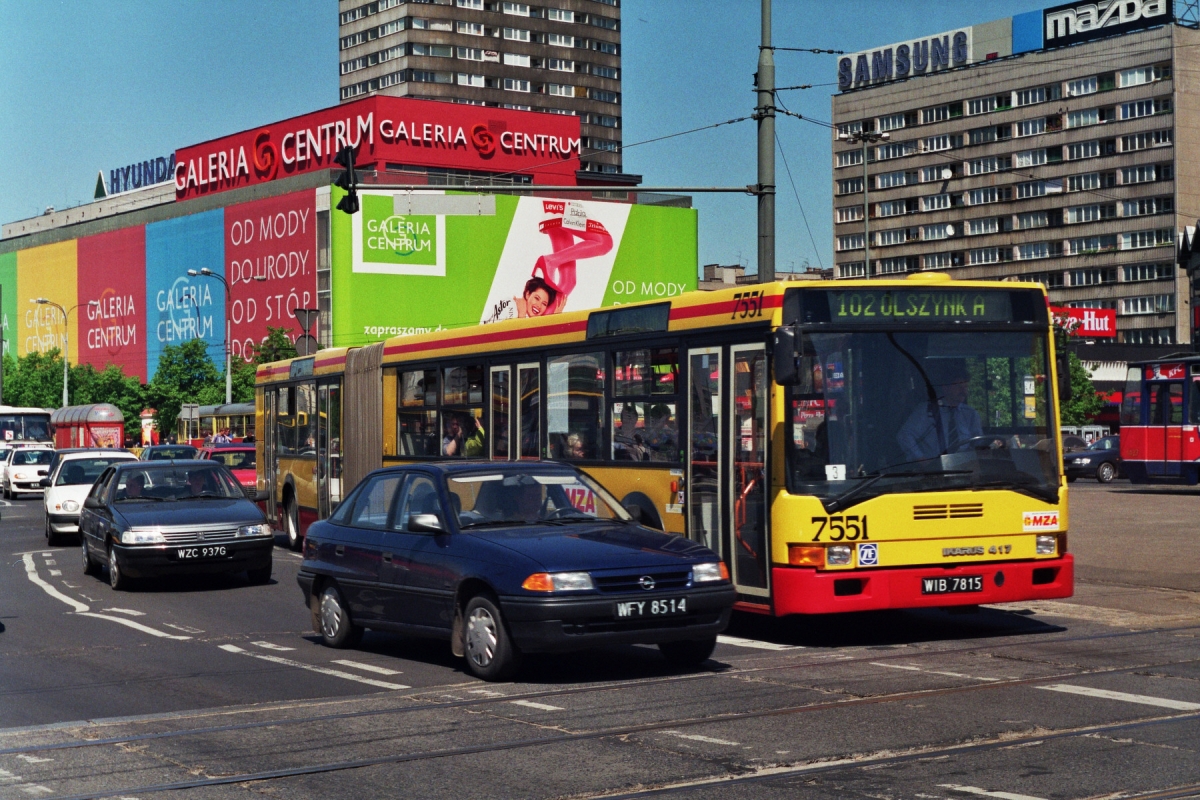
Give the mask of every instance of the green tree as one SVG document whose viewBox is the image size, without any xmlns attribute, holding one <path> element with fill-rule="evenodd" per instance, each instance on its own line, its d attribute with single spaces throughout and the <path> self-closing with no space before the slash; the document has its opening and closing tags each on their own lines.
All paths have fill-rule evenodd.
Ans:
<svg viewBox="0 0 1200 800">
<path fill-rule="evenodd" d="M 1065 317 L 1055 316 L 1054 321 L 1056 352 L 1060 355 L 1067 352 L 1069 367 L 1069 376 L 1071 391 L 1071 399 L 1060 406 L 1061 424 L 1075 426 L 1091 424 L 1102 409 L 1105 402 L 1097 393 L 1090 374 L 1076 354 L 1068 351 L 1067 344 L 1070 337 L 1079 325 L 1078 321 Z"/>
<path fill-rule="evenodd" d="M 252 364 L 259 365 L 293 358 L 298 355 L 294 345 L 287 334 L 288 328 L 284 327 L 267 327 L 268 335 L 264 340 L 253 347 L 254 353 L 252 359 Z"/>
<path fill-rule="evenodd" d="M 224 376 L 217 368 L 208 354 L 208 343 L 202 339 L 193 339 L 178 345 L 167 345 L 161 354 L 155 376 L 146 387 L 146 403 L 155 409 L 155 417 L 160 432 L 165 436 L 176 430 L 178 415 L 184 403 L 196 403 L 202 405 L 218 404 L 224 401 Z"/>
<path fill-rule="evenodd" d="M 16 358 L 6 353 L 3 359 L 3 402 L 9 405 L 48 408 L 61 407 L 63 363 L 59 349 L 51 349 L 45 353 L 35 352 Z"/>
<path fill-rule="evenodd" d="M 140 414 L 146 407 L 146 390 L 137 377 L 125 376 L 120 367 L 111 364 L 99 372 L 90 364 L 71 366 L 69 378 L 70 399 L 73 406 L 94 403 L 109 403 L 118 407 L 124 415 L 126 435 L 132 438 L 139 438 L 141 429 Z"/>
</svg>

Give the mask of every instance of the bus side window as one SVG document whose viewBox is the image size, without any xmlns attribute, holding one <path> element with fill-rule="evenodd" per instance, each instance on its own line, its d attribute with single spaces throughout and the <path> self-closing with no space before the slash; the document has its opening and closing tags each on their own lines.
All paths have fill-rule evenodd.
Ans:
<svg viewBox="0 0 1200 800">
<path fill-rule="evenodd" d="M 540 457 L 540 364 L 525 364 L 518 367 L 518 389 L 519 393 L 518 412 L 518 427 L 520 447 L 519 459 L 536 459 Z"/>
<path fill-rule="evenodd" d="M 1200 424 L 1200 378 L 1193 378 L 1190 401 L 1189 420 L 1190 424 Z"/>
<path fill-rule="evenodd" d="M 418 370 L 399 373 L 397 424 L 398 451 L 401 456 L 438 456 L 441 437 L 439 433 L 437 405 L 438 395 L 438 372 L 434 370 Z"/>
<path fill-rule="evenodd" d="M 547 427 L 551 458 L 569 460 L 590 460 L 599 458 L 604 396 L 604 375 L 605 353 L 597 352 L 552 358 L 547 361 Z"/>
</svg>

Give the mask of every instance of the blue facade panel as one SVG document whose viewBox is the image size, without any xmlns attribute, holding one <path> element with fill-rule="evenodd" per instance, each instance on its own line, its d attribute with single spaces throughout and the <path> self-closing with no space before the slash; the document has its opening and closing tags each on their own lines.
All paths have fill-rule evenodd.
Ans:
<svg viewBox="0 0 1200 800">
<path fill-rule="evenodd" d="M 165 345 L 178 345 L 190 339 L 201 338 L 207 342 L 209 355 L 223 371 L 224 363 L 226 297 L 222 283 L 212 278 L 187 276 L 188 269 L 199 270 L 206 267 L 224 278 L 224 209 L 214 210 L 146 225 L 147 380 L 152 379 Z"/>
<path fill-rule="evenodd" d="M 1012 50 L 1013 54 L 1043 49 L 1043 10 L 1036 10 L 1012 16 Z"/>
</svg>

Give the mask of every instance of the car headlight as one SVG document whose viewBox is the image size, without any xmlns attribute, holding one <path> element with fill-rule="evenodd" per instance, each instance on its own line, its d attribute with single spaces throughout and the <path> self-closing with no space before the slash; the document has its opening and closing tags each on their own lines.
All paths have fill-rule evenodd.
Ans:
<svg viewBox="0 0 1200 800">
<path fill-rule="evenodd" d="M 61 505 L 62 510 L 70 512 L 74 512 L 79 510 L 80 506 L 78 502 L 74 500 L 65 500 Z"/>
<path fill-rule="evenodd" d="M 692 571 L 692 579 L 693 583 L 711 582 L 715 581 L 728 580 L 729 576 L 728 570 L 722 562 L 693 565 Z"/>
<path fill-rule="evenodd" d="M 530 591 L 543 592 L 572 591 L 594 590 L 594 584 L 588 572 L 564 572 L 562 573 L 536 573 L 528 577 L 522 584 L 522 588 Z"/>
<path fill-rule="evenodd" d="M 27 473 L 19 472 L 14 474 L 14 478 L 17 480 L 26 480 L 28 476 L 27 477 Z"/>
<path fill-rule="evenodd" d="M 1091 458 L 1080 458 L 1075 460 L 1075 463 L 1079 465 L 1087 465 L 1091 463 Z"/>
<path fill-rule="evenodd" d="M 1052 555 L 1056 553 L 1057 539 L 1059 538 L 1055 535 L 1038 535 L 1036 538 L 1036 555 Z"/>
<path fill-rule="evenodd" d="M 122 544 L 142 544 L 165 543 L 165 539 L 162 533 L 156 530 L 129 530 L 121 533 L 120 540 Z"/>
<path fill-rule="evenodd" d="M 248 537 L 271 536 L 273 532 L 269 524 L 260 524 L 248 525 L 239 527 L 237 534 L 238 537 Z"/>
<path fill-rule="evenodd" d="M 850 546 L 844 545 L 835 545 L 827 548 L 826 553 L 826 561 L 828 565 L 850 565 L 852 550 Z"/>
</svg>

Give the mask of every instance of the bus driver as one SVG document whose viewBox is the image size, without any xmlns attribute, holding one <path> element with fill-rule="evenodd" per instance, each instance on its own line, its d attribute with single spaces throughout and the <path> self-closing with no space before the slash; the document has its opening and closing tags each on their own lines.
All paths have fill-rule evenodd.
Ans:
<svg viewBox="0 0 1200 800">
<path fill-rule="evenodd" d="M 897 439 L 907 458 L 913 461 L 932 459 L 942 454 L 960 452 L 971 440 L 983 435 L 981 420 L 977 411 L 966 403 L 970 375 L 964 362 L 954 361 L 942 366 L 932 378 L 939 398 L 936 404 L 927 400 L 914 410 L 897 434 Z M 941 431 L 937 430 L 940 417 Z"/>
</svg>

